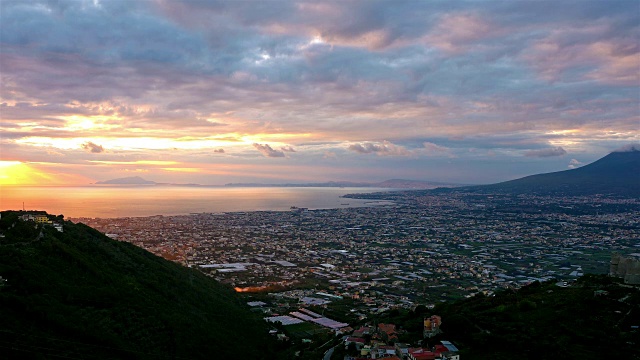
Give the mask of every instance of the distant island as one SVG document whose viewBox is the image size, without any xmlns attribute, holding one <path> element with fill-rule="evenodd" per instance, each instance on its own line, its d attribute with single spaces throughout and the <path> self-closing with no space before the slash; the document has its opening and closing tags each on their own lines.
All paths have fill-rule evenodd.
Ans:
<svg viewBox="0 0 640 360">
<path fill-rule="evenodd" d="M 159 184 L 153 181 L 146 180 L 139 176 L 135 176 L 131 177 L 118 178 L 104 181 L 99 181 L 95 184 L 104 185 L 154 185 Z"/>
</svg>

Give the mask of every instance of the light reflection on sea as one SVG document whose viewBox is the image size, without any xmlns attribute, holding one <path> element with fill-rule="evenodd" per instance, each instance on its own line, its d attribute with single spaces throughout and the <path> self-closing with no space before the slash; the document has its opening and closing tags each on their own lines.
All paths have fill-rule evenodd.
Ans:
<svg viewBox="0 0 640 360">
<path fill-rule="evenodd" d="M 4 186 L 0 187 L 0 210 L 21 210 L 24 204 L 26 210 L 44 210 L 51 214 L 63 214 L 67 217 L 127 217 L 161 215 L 176 215 L 205 212 L 274 211 L 287 211 L 293 206 L 315 209 L 358 207 L 376 205 L 371 200 L 347 199 L 339 196 L 352 193 L 368 193 L 382 191 L 390 191 L 390 189 L 370 188 L 298 187 L 209 187 L 163 186 L 149 186 Z"/>
</svg>

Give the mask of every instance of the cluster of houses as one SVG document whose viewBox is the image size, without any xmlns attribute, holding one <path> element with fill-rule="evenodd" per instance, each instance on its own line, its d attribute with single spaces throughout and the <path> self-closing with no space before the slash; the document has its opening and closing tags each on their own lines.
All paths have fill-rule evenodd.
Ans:
<svg viewBox="0 0 640 360">
<path fill-rule="evenodd" d="M 458 348 L 449 341 L 443 341 L 431 348 L 421 347 L 411 347 L 407 344 L 397 342 L 398 340 L 398 332 L 394 324 L 389 324 L 379 323 L 377 327 L 369 326 L 363 326 L 353 332 L 351 336 L 344 336 L 344 343 L 345 347 L 354 347 L 360 355 L 355 360 L 373 359 L 396 360 L 459 360 Z M 425 328 L 425 334 L 430 337 L 439 332 L 439 327 L 441 320 L 439 316 L 435 315 L 424 320 Z"/>
<path fill-rule="evenodd" d="M 29 212 L 20 216 L 20 219 L 24 221 L 31 221 L 37 224 L 43 224 L 53 226 L 58 232 L 63 232 L 63 224 L 52 220 L 51 219 L 48 214 L 44 213 L 33 213 Z"/>
</svg>

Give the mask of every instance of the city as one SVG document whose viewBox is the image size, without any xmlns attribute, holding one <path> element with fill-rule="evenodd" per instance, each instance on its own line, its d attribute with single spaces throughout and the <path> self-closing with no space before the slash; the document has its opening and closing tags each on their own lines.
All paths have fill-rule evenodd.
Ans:
<svg viewBox="0 0 640 360">
<path fill-rule="evenodd" d="M 640 359 L 640 75 L 640 15 L 638 0 L 401 1 L 191 0 L 118 1 L 92 0 L 0 0 L 0 338 L 0 357 L 10 359 L 142 359 L 385 360 Z"/>
<path fill-rule="evenodd" d="M 640 215 L 638 199 L 551 198 L 547 197 L 464 194 L 427 194 L 400 192 L 383 195 L 396 199 L 396 204 L 364 208 L 321 210 L 293 209 L 288 212 L 251 212 L 103 219 L 76 218 L 71 220 L 89 225 L 120 241 L 130 242 L 168 259 L 201 270 L 217 280 L 232 286 L 239 292 L 280 294 L 310 304 L 325 304 L 336 298 L 354 299 L 353 313 L 363 318 L 370 314 L 397 308 L 409 309 L 419 305 L 431 307 L 438 303 L 472 296 L 478 293 L 489 295 L 499 289 L 520 287 L 535 281 L 541 282 L 556 279 L 561 287 L 586 273 L 607 274 L 612 253 L 637 254 L 640 250 Z"/>
</svg>

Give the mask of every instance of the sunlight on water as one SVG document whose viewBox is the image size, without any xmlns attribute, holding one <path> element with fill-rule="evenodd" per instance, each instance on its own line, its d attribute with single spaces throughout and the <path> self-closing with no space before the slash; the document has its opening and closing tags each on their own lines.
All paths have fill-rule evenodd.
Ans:
<svg viewBox="0 0 640 360">
<path fill-rule="evenodd" d="M 282 211 L 289 210 L 291 206 L 304 207 L 312 209 L 357 207 L 370 205 L 372 201 L 339 198 L 342 195 L 352 193 L 367 193 L 379 191 L 389 191 L 389 189 L 359 188 L 322 188 L 252 187 L 191 187 L 169 186 L 85 186 L 81 187 L 35 186 L 1 186 L 0 191 L 0 210 L 21 210 L 24 202 L 25 210 L 45 210 L 52 214 L 63 214 L 68 217 L 115 217 L 165 215 L 175 215 L 202 212 L 264 211 L 269 210 Z"/>
</svg>

